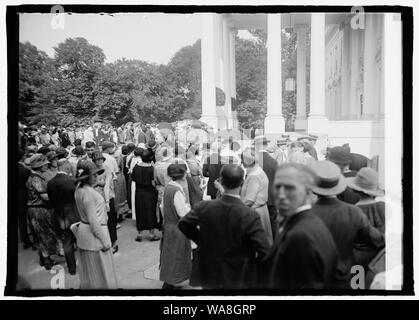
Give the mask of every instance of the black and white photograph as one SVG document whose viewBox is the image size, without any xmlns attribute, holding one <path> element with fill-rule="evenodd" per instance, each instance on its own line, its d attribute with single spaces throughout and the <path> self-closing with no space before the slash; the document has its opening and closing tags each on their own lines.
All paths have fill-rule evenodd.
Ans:
<svg viewBox="0 0 419 320">
<path fill-rule="evenodd" d="M 216 6 L 201 1 L 195 5 L 134 5 L 18 3 L 5 6 L 7 33 L 7 58 L 4 108 L 7 157 L 4 175 L 3 246 L 5 263 L 3 288 L 5 296 L 27 297 L 99 295 L 140 296 L 220 296 L 227 295 L 256 296 L 413 295 L 413 197 L 412 193 L 413 45 L 413 8 L 408 5 L 368 5 L 316 6 L 324 3 L 252 5 Z"/>
</svg>

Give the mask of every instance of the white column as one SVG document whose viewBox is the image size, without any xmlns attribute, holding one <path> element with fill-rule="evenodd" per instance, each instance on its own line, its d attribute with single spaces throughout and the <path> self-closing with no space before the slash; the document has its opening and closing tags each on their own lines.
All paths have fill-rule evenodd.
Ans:
<svg viewBox="0 0 419 320">
<path fill-rule="evenodd" d="M 376 94 L 376 84 L 377 80 L 376 75 L 376 64 L 375 60 L 376 50 L 376 36 L 374 20 L 375 16 L 374 14 L 369 13 L 365 15 L 366 21 L 365 27 L 364 50 L 364 62 L 363 75 L 364 79 L 363 102 L 364 100 L 363 106 L 362 119 L 370 119 L 375 117 L 377 107 Z"/>
<path fill-rule="evenodd" d="M 342 82 L 341 88 L 342 86 L 341 105 L 340 120 L 347 120 L 349 117 L 349 102 L 350 80 L 349 74 L 350 72 L 349 66 L 350 38 L 350 25 L 345 25 L 343 32 L 343 37 L 342 60 Z"/>
<path fill-rule="evenodd" d="M 296 86 L 297 94 L 296 117 L 295 126 L 295 130 L 306 130 L 307 126 L 306 111 L 306 27 L 303 25 L 299 25 L 297 28 L 297 88 Z"/>
<path fill-rule="evenodd" d="M 231 96 L 236 99 L 236 71 L 235 50 L 235 29 L 231 29 L 230 32 L 230 70 L 231 82 L 230 80 L 231 86 L 230 85 L 231 92 Z M 234 26 L 231 27 L 234 28 Z"/>
<path fill-rule="evenodd" d="M 235 51 L 235 33 L 236 35 L 235 27 L 233 23 L 231 23 L 230 28 L 230 34 L 229 32 L 230 38 L 230 77 L 231 75 L 230 85 L 231 97 L 235 99 L 236 99 L 236 72 Z M 236 111 L 232 111 L 233 123 L 233 129 L 237 129 L 239 124 L 237 118 L 237 113 Z"/>
<path fill-rule="evenodd" d="M 202 105 L 202 113 L 201 120 L 211 126 L 217 131 L 218 123 L 216 109 L 216 100 L 215 77 L 215 50 L 214 46 L 215 40 L 214 35 L 215 21 L 215 14 L 211 13 L 202 13 L 202 26 L 201 49 L 201 59 Z"/>
<path fill-rule="evenodd" d="M 359 60 L 360 56 L 359 43 L 360 30 L 352 30 L 351 35 L 350 47 L 351 51 L 351 68 L 350 75 L 351 73 L 350 82 L 350 92 L 349 115 L 349 120 L 357 120 L 360 114 L 360 103 L 358 90 L 359 82 L 359 70 L 360 72 Z"/>
<path fill-rule="evenodd" d="M 310 69 L 310 112 L 307 125 L 308 132 L 322 134 L 328 133 L 327 127 L 328 119 L 326 118 L 325 111 L 326 106 L 325 103 L 325 13 L 311 13 L 311 36 Z"/>
<path fill-rule="evenodd" d="M 227 119 L 227 129 L 233 129 L 233 123 L 231 105 L 231 77 L 230 73 L 231 69 L 230 62 L 230 23 L 228 17 L 223 17 L 222 23 L 223 33 L 223 78 L 224 88 L 223 88 L 225 95 L 225 111 Z"/>
<path fill-rule="evenodd" d="M 270 134 L 275 134 L 285 132 L 285 120 L 282 113 L 282 70 L 281 65 L 282 61 L 281 56 L 281 14 L 268 14 L 268 18 L 267 29 L 268 33 L 267 42 L 267 114 L 265 120 L 265 133 Z"/>
<path fill-rule="evenodd" d="M 383 57 L 384 98 L 385 126 L 385 154 L 383 160 L 380 159 L 380 166 L 384 164 L 385 171 L 386 211 L 385 209 L 386 229 L 386 247 L 396 242 L 400 250 L 388 250 L 386 257 L 386 289 L 399 290 L 401 287 L 403 277 L 401 265 L 402 263 L 402 252 L 401 248 L 402 242 L 403 211 L 402 200 L 402 143 L 403 139 L 402 130 L 402 110 L 403 106 L 402 93 L 402 33 L 401 18 L 399 13 L 384 13 L 383 29 L 383 45 L 382 49 Z"/>
</svg>

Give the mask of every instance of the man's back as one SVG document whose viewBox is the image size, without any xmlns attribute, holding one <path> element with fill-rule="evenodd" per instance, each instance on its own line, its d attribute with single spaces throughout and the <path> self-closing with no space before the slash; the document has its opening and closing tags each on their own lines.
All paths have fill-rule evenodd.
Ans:
<svg viewBox="0 0 419 320">
<path fill-rule="evenodd" d="M 382 235 L 370 223 L 367 218 L 358 207 L 346 203 L 335 198 L 320 198 L 311 210 L 319 217 L 329 229 L 334 239 L 339 252 L 339 260 L 338 271 L 336 280 L 338 285 L 349 286 L 350 270 L 354 264 L 353 245 L 356 241 L 379 247 L 384 244 Z"/>
<path fill-rule="evenodd" d="M 299 213 L 289 218 L 282 232 L 278 236 L 269 255 L 266 259 L 260 275 L 265 287 L 278 289 L 326 289 L 330 288 L 335 270 L 338 257 L 338 253 L 334 241 L 330 232 L 321 220 L 310 211 L 309 210 Z"/>
<path fill-rule="evenodd" d="M 276 160 L 270 156 L 268 152 L 260 151 L 256 154 L 256 158 L 259 164 L 260 165 L 267 176 L 269 181 L 268 198 L 268 205 L 273 205 L 275 204 L 272 186 L 276 170 L 278 166 L 278 164 Z"/>
<path fill-rule="evenodd" d="M 68 176 L 62 173 L 58 173 L 55 177 L 50 180 L 47 185 L 47 190 L 50 201 L 54 209 L 55 215 L 60 225 L 61 229 L 68 229 L 71 224 L 79 220 L 77 208 L 75 202 L 74 196 L 75 188 L 74 178 Z"/>
<path fill-rule="evenodd" d="M 259 217 L 256 212 L 243 204 L 241 200 L 232 196 L 225 195 L 221 198 L 216 200 L 202 202 L 197 208 L 186 215 L 179 223 L 179 229 L 189 238 L 195 241 L 198 245 L 198 266 L 203 288 L 241 288 L 246 287 L 246 281 L 249 275 L 249 269 L 257 251 L 258 258 L 262 258 L 267 252 L 269 247 Z"/>
</svg>

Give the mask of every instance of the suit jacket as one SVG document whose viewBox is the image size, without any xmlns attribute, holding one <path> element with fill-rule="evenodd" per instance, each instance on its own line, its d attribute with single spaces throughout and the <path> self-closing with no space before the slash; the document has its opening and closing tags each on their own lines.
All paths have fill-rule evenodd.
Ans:
<svg viewBox="0 0 419 320">
<path fill-rule="evenodd" d="M 350 153 L 351 162 L 349 168 L 351 169 L 349 170 L 359 171 L 361 168 L 369 166 L 368 165 L 368 163 L 369 159 L 363 155 L 355 153 Z"/>
<path fill-rule="evenodd" d="M 207 188 L 207 194 L 210 196 L 215 197 L 217 194 L 217 190 L 214 185 L 214 181 L 219 178 L 221 169 L 222 167 L 221 160 L 221 156 L 218 154 L 212 153 L 206 160 L 204 164 L 203 165 L 203 176 L 207 177 L 209 178 Z"/>
<path fill-rule="evenodd" d="M 270 253 L 265 260 L 260 273 L 261 277 L 261 282 L 265 288 L 284 289 L 327 289 L 331 287 L 338 259 L 338 253 L 332 236 L 327 228 L 321 220 L 309 210 L 305 210 L 292 216 L 286 220 L 282 231 L 277 237 L 272 248 Z"/>
<path fill-rule="evenodd" d="M 341 201 L 336 198 L 319 198 L 312 210 L 324 223 L 330 231 L 335 241 L 339 254 L 338 270 L 335 276 L 334 286 L 338 288 L 350 288 L 350 283 L 351 275 L 350 270 L 352 266 L 356 264 L 353 251 L 355 242 L 365 244 L 378 249 L 384 246 L 384 237 L 378 230 L 373 227 L 368 219 L 361 209 L 353 205 Z"/>
<path fill-rule="evenodd" d="M 258 215 L 254 210 L 246 206 L 240 199 L 225 195 L 218 199 L 202 202 L 179 221 L 178 226 L 181 231 L 198 245 L 197 252 L 198 261 L 197 266 L 199 277 L 203 288 L 216 289 L 214 288 L 229 289 L 244 288 L 248 286 L 252 271 L 254 271 L 254 263 L 260 260 L 267 254 L 269 246 Z"/>
<path fill-rule="evenodd" d="M 31 170 L 27 168 L 22 164 L 18 162 L 17 175 L 17 194 L 18 206 L 26 206 L 27 202 L 27 189 L 26 184 L 31 173 Z"/>
<path fill-rule="evenodd" d="M 61 230 L 69 230 L 70 226 L 74 223 L 80 221 L 79 214 L 76 205 L 74 196 L 75 188 L 75 182 L 74 178 L 62 173 L 58 173 L 55 177 L 50 180 L 47 185 L 47 190 L 50 202 L 54 210 L 54 214 L 57 222 Z"/>
<path fill-rule="evenodd" d="M 352 189 L 348 187 L 340 194 L 336 197 L 340 200 L 349 204 L 355 204 L 360 200 L 360 196 Z"/>
<path fill-rule="evenodd" d="M 256 159 L 260 165 L 267 176 L 269 181 L 268 198 L 267 206 L 273 206 L 275 205 L 275 201 L 273 193 L 273 182 L 275 177 L 275 173 L 278 166 L 278 165 L 277 161 L 273 158 L 266 152 L 259 151 L 256 155 Z"/>
</svg>

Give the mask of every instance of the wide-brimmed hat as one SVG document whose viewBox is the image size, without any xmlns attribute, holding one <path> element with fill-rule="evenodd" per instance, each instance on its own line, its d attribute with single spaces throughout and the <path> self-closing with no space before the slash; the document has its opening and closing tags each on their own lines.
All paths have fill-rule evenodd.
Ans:
<svg viewBox="0 0 419 320">
<path fill-rule="evenodd" d="M 30 163 L 30 167 L 33 169 L 37 169 L 45 165 L 50 163 L 47 159 L 45 155 L 40 154 L 36 154 L 31 158 Z"/>
<path fill-rule="evenodd" d="M 58 159 L 60 159 L 67 158 L 69 155 L 69 153 L 67 149 L 63 147 L 60 147 L 55 151 L 58 157 Z"/>
<path fill-rule="evenodd" d="M 105 150 L 109 148 L 114 148 L 115 146 L 116 145 L 112 142 L 108 141 L 104 141 L 103 143 L 102 141 L 101 147 L 102 145 L 102 150 Z"/>
<path fill-rule="evenodd" d="M 86 153 L 82 146 L 79 146 L 79 145 L 75 147 L 71 152 L 73 155 L 78 156 L 84 156 Z"/>
<path fill-rule="evenodd" d="M 48 161 L 52 161 L 52 160 L 57 158 L 59 155 L 54 151 L 50 151 L 45 155 Z"/>
<path fill-rule="evenodd" d="M 322 161 L 316 161 L 310 166 L 317 176 L 317 180 L 316 184 L 313 188 L 313 192 L 319 195 L 328 196 L 332 196 L 337 195 L 341 193 L 346 189 L 347 185 L 346 179 L 342 174 L 340 169 L 337 165 L 329 161 L 326 160 Z"/>
<path fill-rule="evenodd" d="M 90 175 L 96 174 L 96 173 L 100 175 L 104 172 L 104 169 L 101 169 L 97 167 L 94 163 L 88 160 L 82 160 L 84 161 L 79 161 L 77 165 L 77 170 L 76 179 L 77 181 L 86 180 L 88 179 Z"/>
<path fill-rule="evenodd" d="M 106 161 L 106 159 L 103 155 L 102 152 L 96 150 L 96 151 L 93 152 L 91 156 L 92 160 L 95 161 L 101 159 L 103 159 L 103 161 Z"/>
<path fill-rule="evenodd" d="M 350 153 L 347 148 L 341 147 L 333 147 L 328 150 L 327 156 L 327 160 L 340 165 L 347 165 L 351 163 L 351 158 Z"/>
<path fill-rule="evenodd" d="M 378 173 L 374 169 L 367 167 L 363 167 L 365 168 L 360 169 L 355 177 L 347 178 L 347 183 L 349 187 L 357 191 L 359 191 L 372 196 L 384 196 L 384 191 L 379 188 L 379 180 Z"/>
<path fill-rule="evenodd" d="M 262 144 L 265 145 L 269 143 L 271 141 L 267 139 L 266 136 L 262 135 L 258 135 L 260 136 L 256 136 L 253 141 L 253 144 L 260 144 L 258 145 Z"/>
</svg>

